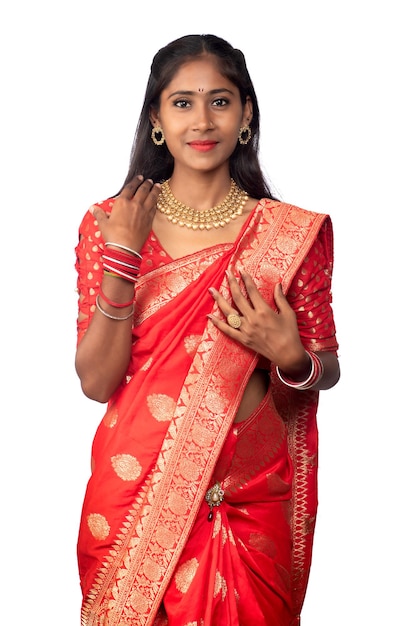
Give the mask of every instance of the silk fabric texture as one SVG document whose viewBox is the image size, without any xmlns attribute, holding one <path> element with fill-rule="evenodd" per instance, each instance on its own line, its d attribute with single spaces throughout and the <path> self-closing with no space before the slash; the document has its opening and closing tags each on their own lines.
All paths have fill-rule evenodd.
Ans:
<svg viewBox="0 0 418 626">
<path fill-rule="evenodd" d="M 263 297 L 274 309 L 273 290 L 279 280 L 297 314 L 302 341 L 308 350 L 337 350 L 331 303 L 333 241 L 330 217 L 271 200 L 261 200 L 248 218 L 235 243 L 217 245 L 176 260 L 169 257 L 152 232 L 143 249 L 142 275 L 137 284 L 132 336 L 132 355 L 127 374 L 111 400 L 93 441 L 92 470 L 83 506 L 78 545 L 79 570 L 83 595 L 82 625 L 113 626 L 163 625 L 286 626 L 298 624 L 310 567 L 317 500 L 316 475 L 317 435 L 316 417 L 318 392 L 295 392 L 281 385 L 272 367 L 270 388 L 261 406 L 242 424 L 233 421 L 251 372 L 258 366 L 268 367 L 258 355 L 219 332 L 207 318 L 209 313 L 222 316 L 208 289 L 215 286 L 229 302 L 231 297 L 225 272 L 229 268 L 239 279 L 239 268 L 248 270 Z M 80 240 L 76 249 L 80 311 L 85 314 L 78 328 L 78 342 L 82 339 L 95 308 L 95 300 L 101 280 L 104 243 L 91 211 L 87 212 L 80 227 Z M 209 522 L 205 493 L 218 480 L 226 496 Z M 112 199 L 99 205 L 111 212 Z"/>
</svg>

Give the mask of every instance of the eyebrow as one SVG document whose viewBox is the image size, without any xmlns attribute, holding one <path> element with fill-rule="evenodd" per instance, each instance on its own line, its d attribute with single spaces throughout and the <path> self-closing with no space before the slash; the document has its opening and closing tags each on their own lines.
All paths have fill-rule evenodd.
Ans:
<svg viewBox="0 0 418 626">
<path fill-rule="evenodd" d="M 173 92 L 166 97 L 171 98 L 177 96 L 187 96 L 200 95 L 198 92 L 190 90 L 180 90 Z M 233 95 L 233 92 L 229 89 L 225 87 L 225 88 L 214 89 L 207 92 L 205 95 L 215 95 L 223 93 L 228 93 L 232 95 Z"/>
</svg>

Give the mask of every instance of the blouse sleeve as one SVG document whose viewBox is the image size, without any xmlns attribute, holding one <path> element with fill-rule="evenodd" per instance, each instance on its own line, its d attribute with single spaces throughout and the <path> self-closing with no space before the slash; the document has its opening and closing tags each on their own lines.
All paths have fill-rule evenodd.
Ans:
<svg viewBox="0 0 418 626">
<path fill-rule="evenodd" d="M 98 225 L 90 208 L 83 218 L 79 228 L 79 240 L 75 249 L 76 259 L 75 266 L 77 273 L 78 306 L 77 335 L 77 344 L 79 344 L 87 329 L 96 307 L 96 298 L 103 276 L 102 255 L 104 248 L 104 243 Z M 100 203 L 101 208 L 105 210 L 110 210 L 109 203 Z"/>
<path fill-rule="evenodd" d="M 332 305 L 332 295 L 331 290 L 333 259 L 332 232 L 331 225 L 328 220 L 321 229 L 318 236 L 295 276 L 288 290 L 287 299 L 296 313 L 299 331 L 302 343 L 307 350 L 316 351 L 328 351 L 337 352 L 338 348 Z"/>
</svg>

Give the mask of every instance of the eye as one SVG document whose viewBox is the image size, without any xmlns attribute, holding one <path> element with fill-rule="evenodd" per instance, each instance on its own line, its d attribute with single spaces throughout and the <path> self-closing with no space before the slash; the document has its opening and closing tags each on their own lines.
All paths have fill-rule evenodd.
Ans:
<svg viewBox="0 0 418 626">
<path fill-rule="evenodd" d="M 221 107 L 225 106 L 229 104 L 229 100 L 225 98 L 222 97 L 218 97 L 220 98 L 215 99 L 212 104 L 217 107 Z"/>
<path fill-rule="evenodd" d="M 182 99 L 174 101 L 174 106 L 180 108 L 186 108 L 190 106 L 190 102 L 188 100 L 184 99 Z"/>
</svg>

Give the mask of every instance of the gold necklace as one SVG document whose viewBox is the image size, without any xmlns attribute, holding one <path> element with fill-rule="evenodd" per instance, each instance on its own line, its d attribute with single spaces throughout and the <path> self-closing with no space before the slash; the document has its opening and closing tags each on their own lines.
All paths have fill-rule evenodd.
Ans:
<svg viewBox="0 0 418 626">
<path fill-rule="evenodd" d="M 248 199 L 247 193 L 238 187 L 234 180 L 231 178 L 231 185 L 229 193 L 220 204 L 212 208 L 204 210 L 199 210 L 191 208 L 177 200 L 172 193 L 168 180 L 163 183 L 161 187 L 161 191 L 157 203 L 157 209 L 166 216 L 168 220 L 175 224 L 195 230 L 210 230 L 212 227 L 217 228 L 221 228 L 225 226 L 232 220 L 242 214 L 244 206 Z"/>
</svg>

